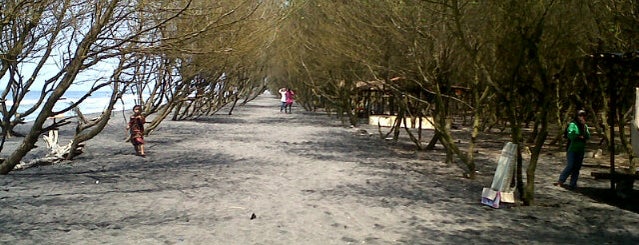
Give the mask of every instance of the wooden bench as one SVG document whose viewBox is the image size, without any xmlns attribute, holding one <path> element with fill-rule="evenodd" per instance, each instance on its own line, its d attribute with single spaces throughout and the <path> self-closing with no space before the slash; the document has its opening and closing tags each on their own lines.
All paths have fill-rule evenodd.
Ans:
<svg viewBox="0 0 639 245">
<path fill-rule="evenodd" d="M 614 178 L 617 180 L 639 180 L 639 173 L 632 174 L 632 173 L 615 172 L 614 174 Z M 592 176 L 596 179 L 609 179 L 613 178 L 613 173 L 607 172 L 591 172 L 591 176 Z"/>
<path fill-rule="evenodd" d="M 591 172 L 591 176 L 592 176 L 596 179 L 609 179 L 614 178 L 616 183 L 616 188 L 617 195 L 624 198 L 628 196 L 632 191 L 634 187 L 633 187 L 635 180 L 639 180 L 639 172 L 635 172 L 634 174 L 630 173 L 619 172 L 615 172 L 614 175 L 609 172 Z"/>
</svg>

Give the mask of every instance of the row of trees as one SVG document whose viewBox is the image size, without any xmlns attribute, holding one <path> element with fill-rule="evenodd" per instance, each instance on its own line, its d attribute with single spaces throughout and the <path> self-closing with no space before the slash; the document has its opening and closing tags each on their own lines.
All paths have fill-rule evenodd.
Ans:
<svg viewBox="0 0 639 245">
<path fill-rule="evenodd" d="M 82 100 L 54 112 L 53 107 L 71 86 L 78 83 L 92 84 L 85 97 L 107 87 L 113 92 L 111 102 L 100 118 L 78 124 L 73 144 L 81 144 L 101 132 L 109 119 L 112 108 L 124 93 L 135 92 L 147 115 L 153 115 L 150 132 L 164 119 L 187 120 L 216 113 L 222 106 L 254 98 L 266 89 L 274 91 L 283 86 L 295 88 L 298 102 L 309 110 L 324 108 L 355 124 L 360 101 L 356 84 L 361 81 L 380 81 L 397 106 L 399 117 L 432 116 L 436 131 L 428 146 L 423 147 L 421 139 L 414 140 L 417 148 L 427 148 L 437 142 L 445 146 L 451 162 L 455 162 L 472 178 L 475 172 L 474 148 L 483 129 L 498 122 L 507 122 L 513 143 L 531 143 L 532 156 L 526 170 L 526 183 L 522 182 L 524 170 L 519 162 L 518 177 L 525 205 L 534 202 L 534 177 L 538 158 L 550 132 L 559 125 L 563 125 L 577 108 L 586 108 L 594 116 L 599 133 L 614 125 L 623 129 L 632 103 L 632 90 L 609 90 L 613 81 L 617 87 L 635 87 L 639 26 L 639 5 L 630 0 L 563 1 L 443 0 L 396 1 L 236 0 L 151 0 L 124 1 L 116 0 L 7 0 L 0 3 L 0 84 L 3 88 L 0 100 L 13 102 L 1 104 L 2 141 L 17 134 L 12 130 L 30 114 L 37 114 L 34 125 L 14 152 L 0 164 L 0 173 L 6 174 L 33 148 L 38 136 L 47 130 L 69 122 L 65 119 L 46 126 L 47 118 L 74 109 Z M 461 146 L 451 132 L 451 118 L 459 114 L 472 115 L 470 142 Z M 18 111 L 21 101 L 31 91 L 42 91 L 35 107 Z M 106 63 L 112 69 L 108 76 L 81 80 L 82 75 Z M 591 55 L 615 51 L 631 55 L 601 59 Z M 57 64 L 55 72 L 42 72 L 46 64 Z M 613 113 L 606 113 L 610 102 L 619 102 Z M 533 133 L 525 136 L 523 129 L 530 124 Z M 604 132 L 604 138 L 609 142 L 613 136 Z"/>
<path fill-rule="evenodd" d="M 481 131 L 498 120 L 507 122 L 512 141 L 518 143 L 520 155 L 524 143 L 531 143 L 531 159 L 525 171 L 518 162 L 519 189 L 525 204 L 533 204 L 535 171 L 540 154 L 550 132 L 566 123 L 577 108 L 584 108 L 591 112 L 596 126 L 608 142 L 612 139 L 608 129 L 616 121 L 621 128 L 628 119 L 634 96 L 634 89 L 621 89 L 610 95 L 608 87 L 632 88 L 637 85 L 637 51 L 639 47 L 639 5 L 634 1 L 624 0 L 573 1 L 433 0 L 411 1 L 302 1 L 291 1 L 292 10 L 279 31 L 278 47 L 272 74 L 292 83 L 309 109 L 315 106 L 327 107 L 348 118 L 356 118 L 357 98 L 356 82 L 375 80 L 383 82 L 398 105 L 398 115 L 403 116 L 432 115 L 436 133 L 433 140 L 443 144 L 451 156 L 455 156 L 464 172 L 472 177 L 475 172 L 474 149 Z M 462 148 L 451 133 L 450 119 L 461 112 L 472 114 L 472 128 L 469 145 Z M 608 119 L 608 103 L 618 99 L 619 104 L 612 114 L 614 121 Z M 608 56 L 602 59 L 598 53 L 619 52 L 629 55 Z M 526 139 L 522 129 L 530 124 L 533 130 Z M 464 88 L 465 96 L 459 97 L 453 88 Z M 450 109 L 460 105 L 464 106 L 458 111 Z M 416 146 L 421 148 L 421 142 L 416 141 Z M 628 151 L 631 144 L 624 142 Z"/>
<path fill-rule="evenodd" d="M 0 3 L 0 83 L 2 87 L 0 111 L 2 134 L 1 151 L 7 137 L 23 136 L 21 144 L 0 163 L 0 174 L 9 173 L 34 146 L 40 135 L 49 130 L 70 123 L 70 117 L 52 122 L 48 118 L 71 111 L 97 91 L 111 91 L 111 100 L 99 117 L 93 120 L 80 120 L 67 159 L 71 159 L 78 154 L 77 146 L 99 134 L 108 122 L 115 104 L 128 92 L 140 97 L 136 100 L 143 105 L 145 115 L 154 115 L 148 129 L 149 133 L 173 112 L 172 119 L 181 120 L 212 114 L 226 104 L 253 98 L 265 89 L 264 58 L 260 52 L 267 44 L 260 37 L 268 36 L 268 30 L 275 24 L 282 9 L 279 2 L 226 0 L 218 1 L 192 0 L 165 1 L 151 0 L 124 1 L 118 0 L 7 0 Z M 53 110 L 61 105 L 60 98 L 76 84 L 91 84 L 82 99 L 65 105 L 63 109 Z M 14 130 L 28 115 L 36 115 L 31 128 L 24 136 Z M 39 100 L 27 109 L 24 100 L 28 93 L 39 93 Z M 110 67 L 106 76 L 96 76 L 96 69 Z"/>
</svg>

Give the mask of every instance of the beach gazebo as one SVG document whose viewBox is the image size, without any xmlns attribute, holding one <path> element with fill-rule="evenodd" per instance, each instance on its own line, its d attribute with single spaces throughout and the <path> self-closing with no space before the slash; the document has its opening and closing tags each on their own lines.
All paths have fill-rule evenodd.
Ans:
<svg viewBox="0 0 639 245">
<path fill-rule="evenodd" d="M 615 112 L 617 108 L 619 89 L 627 89 L 620 86 L 619 79 L 628 79 L 634 81 L 634 87 L 639 86 L 639 51 L 624 53 L 598 53 L 587 56 L 596 75 L 602 77 L 608 81 L 606 91 L 609 101 L 607 111 L 608 124 L 610 125 L 609 131 L 610 141 L 608 144 L 610 155 L 610 166 L 609 173 L 591 173 L 596 178 L 610 178 L 610 187 L 613 191 L 617 189 L 617 184 L 621 182 L 629 182 L 631 188 L 634 181 L 639 175 L 636 173 L 620 173 L 616 171 L 615 162 L 615 127 L 616 119 Z M 633 150 L 635 155 L 639 156 L 639 94 L 636 99 L 634 111 L 635 113 L 633 122 L 631 126 Z"/>
<path fill-rule="evenodd" d="M 384 81 L 380 80 L 373 80 L 371 81 L 360 81 L 356 82 L 356 87 L 360 105 L 361 105 L 361 109 L 364 113 L 363 117 L 367 117 L 371 115 L 393 114 L 395 110 L 395 105 L 388 86 Z"/>
</svg>

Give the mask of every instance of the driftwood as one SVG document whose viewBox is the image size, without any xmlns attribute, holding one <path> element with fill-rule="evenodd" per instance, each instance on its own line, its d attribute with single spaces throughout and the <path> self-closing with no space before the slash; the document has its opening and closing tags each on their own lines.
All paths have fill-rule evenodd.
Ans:
<svg viewBox="0 0 639 245">
<path fill-rule="evenodd" d="M 43 138 L 47 146 L 48 152 L 44 157 L 40 158 L 34 159 L 28 162 L 22 162 L 14 167 L 14 170 L 22 170 L 38 166 L 42 166 L 51 165 L 65 161 L 68 154 L 69 154 L 73 141 L 70 142 L 66 145 L 62 146 L 58 144 L 59 138 L 58 134 L 58 130 L 49 130 L 48 135 L 44 135 Z M 83 146 L 79 146 L 78 152 L 82 152 Z"/>
</svg>

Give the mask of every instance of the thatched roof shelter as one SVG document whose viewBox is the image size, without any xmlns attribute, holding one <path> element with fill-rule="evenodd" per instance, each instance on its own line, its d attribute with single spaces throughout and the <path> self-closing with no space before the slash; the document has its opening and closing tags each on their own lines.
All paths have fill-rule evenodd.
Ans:
<svg viewBox="0 0 639 245">
<path fill-rule="evenodd" d="M 356 86 L 357 90 L 364 91 L 384 91 L 389 89 L 386 88 L 386 83 L 382 80 L 374 80 L 372 81 L 360 81 L 356 82 Z"/>
</svg>

